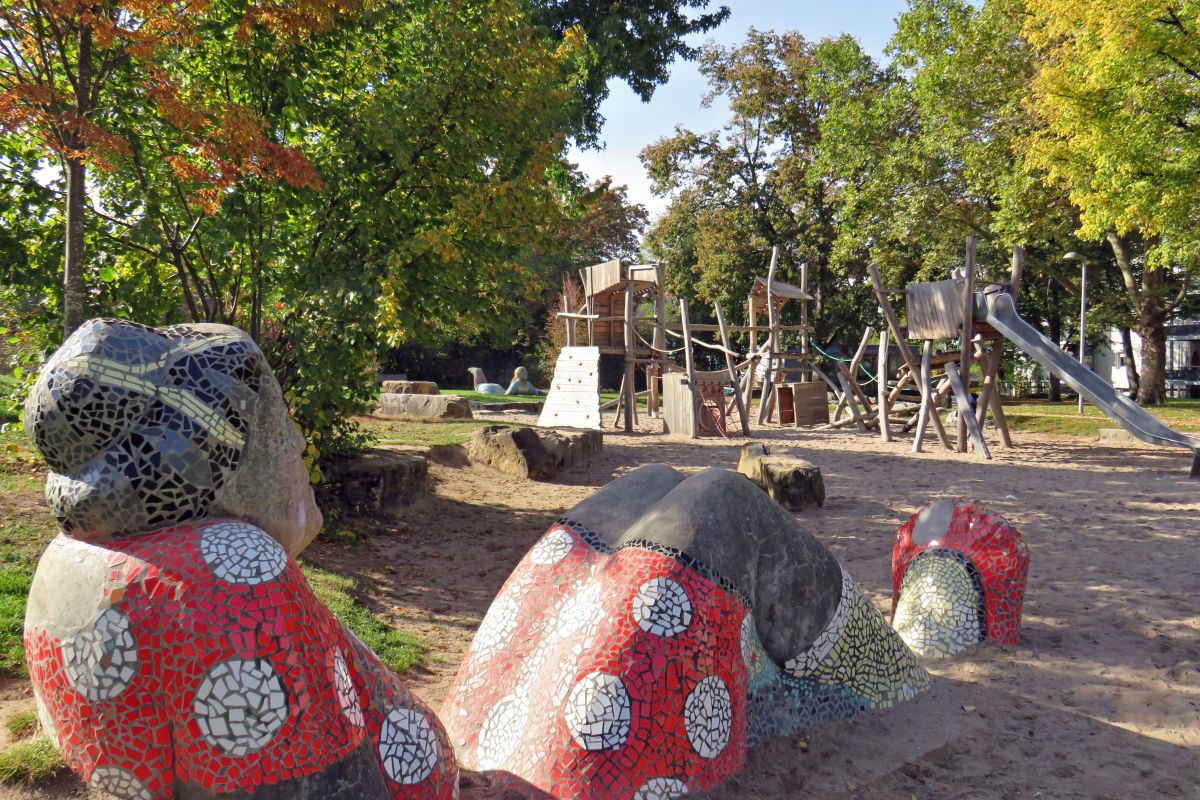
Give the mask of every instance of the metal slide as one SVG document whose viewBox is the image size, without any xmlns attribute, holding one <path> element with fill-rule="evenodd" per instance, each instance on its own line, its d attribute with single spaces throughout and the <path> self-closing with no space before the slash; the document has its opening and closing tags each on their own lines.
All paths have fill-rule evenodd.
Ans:
<svg viewBox="0 0 1200 800">
<path fill-rule="evenodd" d="M 1012 296 L 1006 292 L 991 290 L 977 295 L 975 316 L 985 321 L 1097 407 L 1137 439 L 1155 445 L 1185 447 L 1193 452 L 1191 478 L 1200 477 L 1200 439 L 1182 434 L 1168 427 L 1123 393 L 1056 345 L 1027 323 L 1017 313 Z"/>
</svg>

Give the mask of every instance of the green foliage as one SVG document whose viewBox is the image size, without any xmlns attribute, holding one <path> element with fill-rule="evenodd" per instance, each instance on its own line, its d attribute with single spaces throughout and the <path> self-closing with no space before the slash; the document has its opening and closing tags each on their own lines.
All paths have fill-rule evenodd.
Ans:
<svg viewBox="0 0 1200 800">
<path fill-rule="evenodd" d="M 305 563 L 303 570 L 309 585 L 320 601 L 352 632 L 377 655 L 385 666 L 400 674 L 423 666 L 428 658 L 430 647 L 413 634 L 395 629 L 374 614 L 353 596 L 359 592 L 356 581 Z"/>
<path fill-rule="evenodd" d="M 45 782 L 66 772 L 68 767 L 47 735 L 36 738 L 19 741 L 0 752 L 0 784 L 20 786 L 30 786 Z"/>
<path fill-rule="evenodd" d="M 686 36 L 708 32 L 729 17 L 729 7 L 722 6 L 711 12 L 690 16 L 689 9 L 708 9 L 709 0 L 635 0 L 618 3 L 598 3 L 587 0 L 539 0 L 531 4 L 533 21 L 561 37 L 574 28 L 581 30 L 586 36 L 591 57 L 590 68 L 581 80 L 581 90 L 577 103 L 577 134 L 582 141 L 595 142 L 603 121 L 598 108 L 609 94 L 608 83 L 613 78 L 621 78 L 644 102 L 649 100 L 656 86 L 668 80 L 670 67 L 677 58 L 694 59 L 698 51 L 686 42 Z"/>
</svg>

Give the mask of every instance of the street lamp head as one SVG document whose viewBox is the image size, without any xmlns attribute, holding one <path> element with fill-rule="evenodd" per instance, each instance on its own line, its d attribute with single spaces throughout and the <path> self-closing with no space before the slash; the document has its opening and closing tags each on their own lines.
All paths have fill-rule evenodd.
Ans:
<svg viewBox="0 0 1200 800">
<path fill-rule="evenodd" d="M 1072 250 L 1063 256 L 1063 260 L 1072 261 L 1083 262 L 1086 260 L 1084 256 Z"/>
</svg>

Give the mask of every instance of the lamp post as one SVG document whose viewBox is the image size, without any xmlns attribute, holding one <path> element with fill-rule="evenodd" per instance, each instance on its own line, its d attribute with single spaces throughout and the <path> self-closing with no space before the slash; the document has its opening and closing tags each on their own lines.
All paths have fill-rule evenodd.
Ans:
<svg viewBox="0 0 1200 800">
<path fill-rule="evenodd" d="M 1085 361 L 1086 333 L 1086 307 L 1087 285 L 1087 263 L 1084 256 L 1072 250 L 1063 257 L 1065 261 L 1076 261 L 1081 263 L 1080 325 L 1079 358 L 1081 366 L 1086 369 Z M 1082 392 L 1078 392 L 1078 410 L 1080 415 L 1084 414 L 1084 400 Z"/>
</svg>

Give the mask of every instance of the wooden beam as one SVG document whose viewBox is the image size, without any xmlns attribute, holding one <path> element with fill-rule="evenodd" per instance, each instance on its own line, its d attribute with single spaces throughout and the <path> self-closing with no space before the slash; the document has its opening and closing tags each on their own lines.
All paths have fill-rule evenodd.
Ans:
<svg viewBox="0 0 1200 800">
<path fill-rule="evenodd" d="M 884 442 L 890 442 L 892 438 L 889 420 L 890 408 L 887 383 L 888 363 L 888 332 L 886 328 L 880 332 L 876 379 L 878 400 L 877 407 L 881 437 Z"/>
<path fill-rule="evenodd" d="M 845 368 L 839 363 L 840 370 L 838 377 L 841 384 L 844 395 L 848 398 L 848 405 L 853 421 L 861 432 L 866 432 L 867 428 L 858 409 L 857 403 L 853 395 L 852 389 L 845 375 Z"/>
<path fill-rule="evenodd" d="M 920 387 L 922 400 L 918 418 L 918 422 L 913 447 L 913 452 L 918 453 L 922 451 L 923 442 L 933 409 L 932 404 L 931 370 L 932 352 L 932 340 L 924 341 L 921 368 L 921 383 Z"/>
<path fill-rule="evenodd" d="M 767 286 L 767 304 L 768 324 L 771 330 L 768 334 L 770 355 L 767 359 L 763 385 L 760 395 L 760 406 L 757 420 L 760 425 L 770 419 L 774 405 L 774 376 L 775 360 L 774 353 L 778 351 L 777 318 L 777 311 L 773 296 L 774 281 L 778 260 L 778 246 L 773 246 L 768 273 Z"/>
<path fill-rule="evenodd" d="M 750 436 L 749 421 L 747 411 L 739 391 L 738 382 L 731 352 L 730 341 L 722 308 L 720 302 L 716 301 L 714 305 L 720 331 L 722 344 L 725 349 L 725 359 L 730 381 L 734 389 L 735 401 L 737 405 L 743 436 Z"/>
<path fill-rule="evenodd" d="M 966 428 L 975 447 L 987 459 L 991 459 L 991 454 L 983 438 L 982 433 L 976 421 L 974 413 L 971 407 L 969 398 L 955 364 L 951 362 L 946 365 L 947 376 L 956 399 L 959 413 L 960 424 Z"/>
<path fill-rule="evenodd" d="M 962 301 L 964 309 L 962 326 L 960 355 L 960 380 L 969 384 L 972 362 L 973 319 L 974 299 L 974 284 L 976 265 L 976 238 L 970 235 L 966 241 L 965 276 Z M 957 448 L 959 452 L 967 452 L 967 440 L 968 420 L 960 413 L 959 418 Z"/>
<path fill-rule="evenodd" d="M 1012 265 L 1010 273 L 1010 286 L 1015 305 L 1020 289 L 1022 279 L 1023 271 L 1024 249 L 1020 246 L 1016 244 L 1013 248 Z"/>
<path fill-rule="evenodd" d="M 897 344 L 906 364 L 913 373 L 918 373 L 920 368 L 917 360 L 905 340 L 897 318 L 888 299 L 877 265 L 871 263 L 868 268 L 878 301 L 886 321 Z"/>
<path fill-rule="evenodd" d="M 624 420 L 624 426 L 625 432 L 630 433 L 634 430 L 634 407 L 637 403 L 633 398 L 635 387 L 636 366 L 635 361 L 634 300 L 633 281 L 626 283 L 624 318 L 624 342 L 625 350 L 624 389 L 623 393 L 625 409 Z"/>
<path fill-rule="evenodd" d="M 692 438 L 698 438 L 699 425 L 698 420 L 698 404 L 699 400 L 695 382 L 695 372 L 693 356 L 691 345 L 691 334 L 688 301 L 684 298 L 680 298 L 680 308 L 681 318 L 684 334 L 684 345 L 685 365 L 691 402 L 690 402 L 692 425 Z"/>
</svg>

